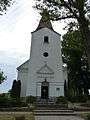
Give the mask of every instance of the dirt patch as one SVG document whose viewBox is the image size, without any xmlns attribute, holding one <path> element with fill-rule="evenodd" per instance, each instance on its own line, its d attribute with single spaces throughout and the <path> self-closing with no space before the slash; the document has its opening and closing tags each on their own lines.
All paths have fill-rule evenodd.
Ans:
<svg viewBox="0 0 90 120">
<path fill-rule="evenodd" d="M 0 112 L 0 120 L 35 120 L 33 114 L 33 113 L 19 112 Z"/>
</svg>

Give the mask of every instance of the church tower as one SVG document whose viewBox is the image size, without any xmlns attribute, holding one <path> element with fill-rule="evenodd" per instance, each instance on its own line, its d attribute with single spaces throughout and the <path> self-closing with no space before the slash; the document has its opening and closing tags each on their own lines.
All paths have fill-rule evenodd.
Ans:
<svg viewBox="0 0 90 120">
<path fill-rule="evenodd" d="M 18 68 L 18 79 L 21 80 L 21 96 L 31 96 L 29 95 L 35 96 L 38 98 L 44 99 L 56 97 L 60 96 L 64 96 L 64 81 L 68 78 L 65 78 L 65 74 L 63 69 L 63 65 L 61 53 L 61 49 L 60 34 L 54 31 L 51 23 L 49 19 L 49 15 L 47 12 L 43 12 L 42 17 L 37 28 L 34 32 L 30 33 L 32 34 L 31 44 L 30 59 L 20 66 Z"/>
</svg>

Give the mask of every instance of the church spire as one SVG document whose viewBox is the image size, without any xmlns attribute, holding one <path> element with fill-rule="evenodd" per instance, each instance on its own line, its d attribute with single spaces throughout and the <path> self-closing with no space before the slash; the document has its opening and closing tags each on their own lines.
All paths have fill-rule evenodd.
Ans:
<svg viewBox="0 0 90 120">
<path fill-rule="evenodd" d="M 45 8 L 41 14 L 42 17 L 36 30 L 38 30 L 42 28 L 46 27 L 52 30 L 53 30 L 53 29 L 52 25 L 50 21 L 50 17 L 49 13 Z"/>
</svg>

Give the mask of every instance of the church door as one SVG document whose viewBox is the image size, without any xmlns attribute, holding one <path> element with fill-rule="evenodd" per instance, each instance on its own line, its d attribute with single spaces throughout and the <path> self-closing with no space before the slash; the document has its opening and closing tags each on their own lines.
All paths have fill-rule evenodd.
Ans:
<svg viewBox="0 0 90 120">
<path fill-rule="evenodd" d="M 41 98 L 44 99 L 48 99 L 49 93 L 49 83 L 45 80 L 46 81 L 42 82 L 41 89 Z"/>
</svg>

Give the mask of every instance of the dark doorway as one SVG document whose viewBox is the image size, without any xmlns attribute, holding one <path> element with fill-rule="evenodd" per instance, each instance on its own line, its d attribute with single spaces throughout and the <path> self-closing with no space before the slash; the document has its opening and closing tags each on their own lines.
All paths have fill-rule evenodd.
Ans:
<svg viewBox="0 0 90 120">
<path fill-rule="evenodd" d="M 44 99 L 48 99 L 49 93 L 49 83 L 45 80 L 46 81 L 42 82 L 41 89 L 41 98 Z"/>
</svg>

